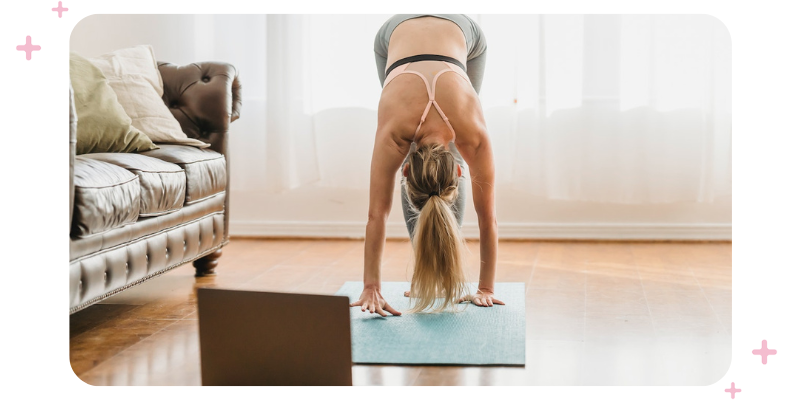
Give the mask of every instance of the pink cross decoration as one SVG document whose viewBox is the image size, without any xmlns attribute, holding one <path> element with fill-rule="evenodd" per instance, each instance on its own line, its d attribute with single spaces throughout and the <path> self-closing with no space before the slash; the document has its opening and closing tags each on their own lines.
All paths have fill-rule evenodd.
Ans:
<svg viewBox="0 0 800 400">
<path fill-rule="evenodd" d="M 42 47 L 38 45 L 32 45 L 31 40 L 31 36 L 27 36 L 26 39 L 26 44 L 24 45 L 19 45 L 15 48 L 19 51 L 25 51 L 26 53 L 26 59 L 31 61 L 31 57 L 32 51 L 39 51 Z"/>
<path fill-rule="evenodd" d="M 743 390 L 735 388 L 735 386 L 733 382 L 731 383 L 731 387 L 730 389 L 726 389 L 723 391 L 731 393 L 731 399 L 733 399 L 735 398 L 735 394 L 742 391 Z"/>
<path fill-rule="evenodd" d="M 762 340 L 762 347 L 759 349 L 753 349 L 752 354 L 756 355 L 760 355 L 762 359 L 762 364 L 767 364 L 767 359 L 768 355 L 775 355 L 778 351 L 774 349 L 768 349 L 766 340 Z"/>
<path fill-rule="evenodd" d="M 59 7 L 50 9 L 53 11 L 57 11 L 58 13 L 58 17 L 61 18 L 64 11 L 68 11 L 70 9 L 66 8 L 63 8 L 62 6 L 62 2 L 60 1 L 58 2 L 58 6 Z"/>
</svg>

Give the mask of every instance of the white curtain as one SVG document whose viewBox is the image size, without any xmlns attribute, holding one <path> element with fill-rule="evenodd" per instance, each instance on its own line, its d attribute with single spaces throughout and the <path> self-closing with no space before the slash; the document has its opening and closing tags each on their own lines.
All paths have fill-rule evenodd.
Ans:
<svg viewBox="0 0 800 400">
<path fill-rule="evenodd" d="M 498 184 L 548 199 L 636 204 L 675 202 L 708 202 L 731 193 L 731 86 L 731 43 L 724 25 L 713 17 L 694 15 L 470 15 L 482 26 L 488 41 L 488 58 L 481 98 L 495 152 Z M 241 70 L 245 95 L 242 121 L 232 125 L 231 148 L 237 153 L 232 176 L 233 190 L 259 188 L 273 193 L 313 186 L 367 189 L 380 88 L 372 48 L 375 32 L 390 15 L 271 15 L 267 16 L 211 16 L 213 28 L 202 33 L 214 43 L 215 56 L 232 62 Z"/>
<path fill-rule="evenodd" d="M 490 41 L 491 54 L 481 99 L 498 149 L 498 178 L 522 190 L 552 199 L 622 203 L 709 202 L 719 195 L 730 195 L 730 120 L 731 51 L 729 38 L 722 23 L 710 16 L 644 15 L 601 15 L 509 16 L 488 15 L 480 17 L 481 25 Z"/>
<path fill-rule="evenodd" d="M 310 106 L 312 92 L 311 71 L 309 67 L 316 59 L 310 51 L 309 41 L 310 33 L 308 17 L 301 15 L 268 15 L 267 20 L 266 117 L 266 146 L 267 188 L 276 191 L 294 188 L 315 181 L 319 179 L 313 112 Z"/>
<path fill-rule="evenodd" d="M 243 108 L 241 118 L 231 126 L 229 141 L 230 151 L 236 156 L 231 158 L 231 185 L 234 192 L 282 192 L 320 181 L 320 166 L 318 159 L 314 112 L 311 107 L 312 87 L 310 66 L 316 61 L 310 47 L 310 32 L 309 15 L 196 15 L 196 58 L 206 60 L 223 60 L 237 66 L 243 86 Z"/>
</svg>

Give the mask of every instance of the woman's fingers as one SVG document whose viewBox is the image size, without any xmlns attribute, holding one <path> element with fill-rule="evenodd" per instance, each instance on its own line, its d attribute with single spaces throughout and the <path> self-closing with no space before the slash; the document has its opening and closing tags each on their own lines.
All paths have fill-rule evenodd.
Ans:
<svg viewBox="0 0 800 400">
<path fill-rule="evenodd" d="M 351 307 L 357 306 L 361 306 L 361 311 L 364 312 L 368 310 L 372 313 L 377 313 L 382 316 L 388 316 L 387 312 L 398 317 L 403 314 L 392 307 L 392 306 L 387 303 L 382 307 L 376 302 L 365 301 L 360 299 L 350 304 Z M 492 297 L 472 296 L 465 296 L 458 299 L 456 303 L 461 303 L 466 301 L 470 301 L 478 306 L 485 307 L 493 307 L 493 305 L 506 305 L 503 301 Z"/>
<path fill-rule="evenodd" d="M 492 307 L 496 304 L 501 305 L 506 305 L 503 301 L 490 296 L 485 297 L 480 295 L 471 296 L 466 296 L 459 298 L 457 302 L 460 303 L 464 301 L 470 301 L 474 304 L 478 306 L 485 307 Z"/>
<path fill-rule="evenodd" d="M 385 310 L 389 312 L 393 315 L 398 316 L 402 313 L 396 310 L 391 306 L 387 303 L 386 303 L 384 307 Z"/>
</svg>

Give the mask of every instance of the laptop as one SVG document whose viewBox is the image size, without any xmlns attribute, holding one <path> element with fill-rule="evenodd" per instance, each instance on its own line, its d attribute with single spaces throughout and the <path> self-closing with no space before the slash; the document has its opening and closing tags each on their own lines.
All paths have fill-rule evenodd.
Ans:
<svg viewBox="0 0 800 400">
<path fill-rule="evenodd" d="M 232 290 L 213 288 L 199 288 L 197 292 L 202 385 L 352 385 L 351 341 L 349 299 L 343 296 L 336 296 Z"/>
</svg>

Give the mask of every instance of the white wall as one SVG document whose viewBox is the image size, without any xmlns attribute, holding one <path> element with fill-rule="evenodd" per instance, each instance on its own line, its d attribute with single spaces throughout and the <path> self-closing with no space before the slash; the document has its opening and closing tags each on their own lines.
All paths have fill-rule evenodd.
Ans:
<svg viewBox="0 0 800 400">
<path fill-rule="evenodd" d="M 215 16 L 167 15 L 94 15 L 79 22 L 71 35 L 71 50 L 86 56 L 93 56 L 121 48 L 141 44 L 152 44 L 158 59 L 179 64 L 215 59 L 232 63 L 247 58 L 252 70 L 240 69 L 244 96 L 242 118 L 233 124 L 230 138 L 232 178 L 231 209 L 231 231 L 233 235 L 322 236 L 363 236 L 368 200 L 368 191 L 311 184 L 283 193 L 269 193 L 247 182 L 258 182 L 258 176 L 264 173 L 261 166 L 237 163 L 237 156 L 265 144 L 245 140 L 241 132 L 263 129 L 263 99 L 248 97 L 248 88 L 266 84 L 263 71 L 258 70 L 265 60 L 252 61 L 263 53 L 248 50 L 254 46 L 266 46 L 265 36 L 256 21 L 264 16 L 227 16 L 215 18 L 241 18 L 241 43 L 223 43 L 215 41 L 214 32 L 204 23 Z M 634 205 L 550 200 L 518 191 L 506 184 L 497 186 L 497 213 L 501 237 L 680 239 L 731 239 L 731 197 L 718 198 L 712 203 L 690 202 Z M 341 146 L 341 165 L 362 165 L 367 179 L 375 124 L 355 127 L 348 122 L 356 119 L 347 116 L 369 111 L 363 109 L 347 108 L 328 110 L 315 115 L 318 146 Z M 388 234 L 395 237 L 406 236 L 399 203 L 399 191 L 396 190 Z M 466 236 L 477 237 L 477 224 L 471 204 L 463 224 Z M 346 129 L 351 137 L 353 128 L 363 132 L 363 142 L 344 145 L 336 141 Z M 336 167 L 320 172 L 328 176 L 336 174 Z"/>
</svg>

